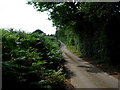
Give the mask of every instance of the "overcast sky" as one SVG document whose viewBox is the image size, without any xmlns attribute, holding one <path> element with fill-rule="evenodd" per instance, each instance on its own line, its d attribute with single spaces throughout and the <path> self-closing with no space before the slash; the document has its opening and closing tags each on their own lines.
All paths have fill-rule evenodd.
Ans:
<svg viewBox="0 0 120 90">
<path fill-rule="evenodd" d="M 35 31 L 36 29 L 40 29 L 47 34 L 54 34 L 55 32 L 55 27 L 52 26 L 52 21 L 49 21 L 48 18 L 47 12 L 42 12 L 42 13 L 35 10 L 37 9 L 34 9 L 32 5 L 27 5 L 26 2 L 28 1 L 24 0 L 0 0 L 0 28 L 12 28 L 24 30 L 24 31 L 29 32 Z"/>
</svg>

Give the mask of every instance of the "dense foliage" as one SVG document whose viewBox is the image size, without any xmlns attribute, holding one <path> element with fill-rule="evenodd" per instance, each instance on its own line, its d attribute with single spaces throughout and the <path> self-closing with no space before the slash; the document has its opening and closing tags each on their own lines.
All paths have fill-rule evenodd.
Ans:
<svg viewBox="0 0 120 90">
<path fill-rule="evenodd" d="M 120 3 L 118 2 L 98 2 L 63 2 L 50 2 L 29 2 L 29 4 L 31 4 L 39 11 L 49 11 L 50 13 L 50 18 L 53 22 L 54 24 L 57 28 L 56 37 L 68 45 L 71 46 L 75 47 L 77 51 L 79 51 L 81 57 L 87 57 L 96 59 L 100 61 L 101 62 L 107 62 L 111 63 L 115 65 L 119 65 L 118 60 L 118 59 L 120 55 L 119 50 L 120 52 L 120 42 L 119 37 L 120 33 L 118 29 L 119 29 L 120 17 Z"/>
<path fill-rule="evenodd" d="M 2 61 L 3 81 L 3 90 L 10 90 L 8 89 L 16 90 L 20 90 L 24 89 L 28 90 L 30 89 L 35 90 L 43 88 L 56 89 L 58 90 L 63 88 L 62 85 L 65 79 L 65 75 L 66 74 L 62 73 L 62 67 L 61 63 L 64 61 L 62 61 L 61 52 L 59 49 L 59 44 L 54 37 L 46 36 L 44 34 L 40 34 L 36 32 L 27 34 L 23 32 L 19 31 L 16 31 L 2 30 L 2 50 L 3 50 L 2 54 L 2 58 L 3 62 Z"/>
</svg>

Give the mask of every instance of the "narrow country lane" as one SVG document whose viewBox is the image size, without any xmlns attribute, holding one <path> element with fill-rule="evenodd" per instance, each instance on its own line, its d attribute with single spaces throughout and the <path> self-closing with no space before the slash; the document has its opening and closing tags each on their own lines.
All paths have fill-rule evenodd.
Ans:
<svg viewBox="0 0 120 90">
<path fill-rule="evenodd" d="M 76 88 L 96 88 L 95 90 L 98 88 L 115 88 L 113 89 L 112 90 L 116 89 L 114 90 L 119 90 L 117 89 L 119 85 L 117 84 L 119 84 L 118 80 L 104 72 L 100 70 L 94 66 L 85 61 L 80 58 L 79 58 L 69 51 L 67 50 L 65 44 L 61 42 L 61 49 L 63 52 L 63 56 L 66 61 L 65 67 L 70 71 L 70 78 L 71 76 L 70 80 L 72 85 Z"/>
</svg>

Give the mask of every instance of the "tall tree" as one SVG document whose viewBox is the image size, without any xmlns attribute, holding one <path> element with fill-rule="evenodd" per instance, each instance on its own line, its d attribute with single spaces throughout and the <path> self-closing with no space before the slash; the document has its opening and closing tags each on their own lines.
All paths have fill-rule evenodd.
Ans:
<svg viewBox="0 0 120 90">
<path fill-rule="evenodd" d="M 100 3 L 96 2 L 50 2 L 52 3 L 44 2 L 28 2 L 31 4 L 39 11 L 49 11 L 50 13 L 50 18 L 53 22 L 53 23 L 57 28 L 57 33 L 55 33 L 59 35 L 56 35 L 58 39 L 60 39 L 65 42 L 69 45 L 74 45 L 82 54 L 82 56 L 89 57 L 93 57 L 97 59 L 100 59 L 104 61 L 109 61 L 109 59 L 116 64 L 119 62 L 115 61 L 114 60 L 115 57 L 119 57 L 119 53 L 118 50 L 120 50 L 120 44 L 118 44 L 119 40 L 118 39 L 119 33 L 117 29 L 117 27 L 119 27 L 118 23 L 120 22 L 120 4 L 116 2 L 98 2 Z"/>
</svg>

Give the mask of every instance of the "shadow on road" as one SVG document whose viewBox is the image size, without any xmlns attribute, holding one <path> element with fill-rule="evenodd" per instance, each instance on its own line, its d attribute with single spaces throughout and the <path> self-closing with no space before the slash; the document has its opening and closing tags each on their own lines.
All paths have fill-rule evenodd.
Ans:
<svg viewBox="0 0 120 90">
<path fill-rule="evenodd" d="M 94 67 L 90 65 L 89 66 L 85 65 L 80 65 L 76 67 L 78 67 L 85 68 L 87 72 L 96 73 L 101 73 L 104 72 L 100 70 L 95 67 Z"/>
<path fill-rule="evenodd" d="M 90 66 L 80 65 L 77 67 L 88 68 L 92 68 Z"/>
<path fill-rule="evenodd" d="M 69 68 L 65 67 L 63 68 L 65 69 L 63 69 L 66 74 L 66 78 L 69 79 L 75 76 L 75 75 Z"/>
</svg>

